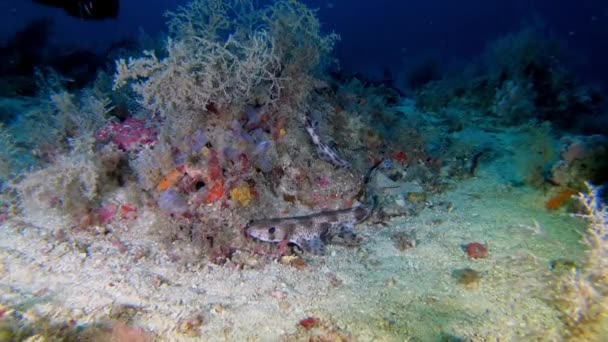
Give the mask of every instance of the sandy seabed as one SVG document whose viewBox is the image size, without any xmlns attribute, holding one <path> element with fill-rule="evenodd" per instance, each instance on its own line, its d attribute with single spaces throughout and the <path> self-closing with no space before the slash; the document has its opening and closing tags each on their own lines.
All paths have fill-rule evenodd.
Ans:
<svg viewBox="0 0 608 342">
<path fill-rule="evenodd" d="M 146 238 L 148 224 L 146 213 L 142 213 L 122 237 L 122 247 L 110 239 L 58 239 L 54 232 L 62 222 L 44 211 L 26 219 L 9 219 L 0 227 L 0 300 L 4 309 L 17 309 L 25 322 L 45 317 L 50 324 L 66 322 L 84 327 L 116 319 L 144 329 L 161 341 L 198 340 L 223 341 L 329 340 L 378 341 L 403 341 L 462 340 L 473 341 L 557 340 L 564 332 L 558 313 L 548 301 L 547 291 L 551 259 L 579 260 L 584 255 L 577 231 L 584 223 L 563 213 L 546 212 L 542 193 L 525 187 L 511 187 L 495 177 L 495 168 L 487 167 L 476 177 L 457 184 L 452 190 L 428 198 L 429 203 L 450 203 L 446 205 L 431 205 L 418 216 L 394 218 L 388 225 L 361 224 L 356 229 L 364 240 L 359 247 L 330 245 L 325 256 L 303 256 L 305 263 L 302 267 L 294 267 L 279 261 L 261 261 L 251 255 L 237 255 L 247 267 L 239 269 L 202 262 L 178 265 L 165 250 Z M 488 248 L 488 257 L 481 259 L 469 259 L 462 246 L 470 242 L 480 242 Z M 411 237 L 415 246 L 408 248 L 395 244 L 395 233 Z M 466 285 L 456 275 L 468 268 L 477 271 L 480 278 L 471 277 Z M 308 317 L 314 318 L 314 326 L 307 331 L 299 322 Z M 197 316 L 194 328 L 182 326 Z M 137 256 L 138 250 L 149 250 L 145 256 Z"/>
</svg>

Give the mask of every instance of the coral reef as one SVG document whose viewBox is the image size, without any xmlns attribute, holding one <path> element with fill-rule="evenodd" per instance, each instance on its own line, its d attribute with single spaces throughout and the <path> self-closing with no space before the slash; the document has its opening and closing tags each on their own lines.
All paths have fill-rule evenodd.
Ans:
<svg viewBox="0 0 608 342">
<path fill-rule="evenodd" d="M 508 125 L 518 125 L 530 120 L 549 121 L 561 128 L 585 127 L 586 123 L 581 117 L 591 117 L 599 112 L 602 99 L 600 90 L 582 86 L 570 72 L 563 66 L 563 54 L 556 40 L 543 34 L 542 27 L 533 26 L 505 36 L 490 44 L 482 56 L 481 61 L 473 63 L 460 74 L 428 83 L 417 90 L 416 105 L 423 110 L 439 112 L 447 106 L 479 110 L 483 115 L 490 113 L 495 114 L 497 122 Z"/>
<path fill-rule="evenodd" d="M 195 1 L 175 12 L 168 12 L 171 36 L 166 45 L 166 57 L 158 59 L 153 51 L 146 51 L 141 58 L 117 61 L 117 71 L 114 81 L 114 89 L 122 87 L 131 79 L 140 81 L 132 83 L 133 90 L 140 96 L 140 103 L 149 110 L 164 116 L 182 115 L 184 111 L 195 111 L 208 109 L 208 107 L 224 108 L 234 103 L 274 104 L 280 97 L 282 92 L 295 103 L 302 103 L 315 82 L 313 72 L 323 64 L 336 39 L 334 35 L 321 35 L 318 21 L 311 10 L 296 1 L 283 0 L 265 8 L 258 8 L 250 1 Z"/>
<path fill-rule="evenodd" d="M 583 236 L 583 240 L 589 248 L 583 264 L 579 267 L 571 265 L 556 276 L 552 284 L 553 302 L 562 313 L 562 319 L 570 331 L 571 339 L 577 341 L 600 340 L 607 333 L 606 314 L 608 306 L 608 212 L 605 205 L 599 196 L 599 189 L 587 183 L 587 193 L 580 193 L 577 197 L 583 211 L 582 216 L 588 223 Z"/>
<path fill-rule="evenodd" d="M 595 184 L 604 184 L 608 179 L 608 140 L 606 136 L 598 135 L 591 135 L 589 136 L 566 136 L 560 139 L 560 158 L 551 167 L 550 174 L 550 178 L 553 183 L 563 188 L 572 188 L 580 191 L 585 189 L 585 180 Z"/>
<path fill-rule="evenodd" d="M 323 116 L 327 111 L 329 98 L 312 92 L 324 86 L 325 69 L 331 62 L 330 51 L 338 36 L 322 33 L 314 11 L 296 1 L 284 0 L 260 8 L 251 1 L 195 1 L 168 14 L 170 36 L 163 51 L 146 50 L 140 58 L 118 58 L 113 81 L 102 73 L 90 87 L 75 93 L 65 91 L 63 76 L 54 73 L 40 74 L 41 101 L 14 126 L 38 130 L 46 134 L 23 134 L 29 138 L 21 144 L 30 147 L 36 168 L 11 180 L 7 189 L 15 194 L 13 202 L 21 215 L 32 216 L 41 210 L 52 212 L 76 233 L 94 234 L 142 217 L 150 218 L 152 234 L 159 242 L 174 241 L 193 246 L 214 260 L 226 260 L 244 241 L 239 228 L 251 218 L 276 215 L 275 202 L 294 213 L 313 209 L 340 208 L 352 205 L 352 200 L 340 201 L 341 196 L 354 197 L 358 181 L 351 171 L 333 169 L 330 164 L 318 160 L 302 126 L 311 107 Z M 12 164 L 16 155 L 10 129 L 3 129 L 6 156 L 2 164 L 5 178 L 14 173 Z M 125 250 L 120 233 L 114 231 L 113 240 L 120 250 Z M 282 200 L 297 193 L 298 206 L 290 208 L 290 202 Z M 315 184 L 314 174 L 326 174 L 323 187 Z M 324 140 L 334 132 L 322 132 Z"/>
<path fill-rule="evenodd" d="M 224 337 L 229 340 L 258 313 L 281 312 L 285 319 L 268 335 L 286 340 L 339 341 L 354 339 L 381 340 L 384 336 L 428 340 L 432 337 L 494 340 L 533 337 L 548 326 L 556 326 L 551 338 L 568 330 L 574 339 L 602 336 L 608 295 L 606 210 L 595 187 L 577 197 L 589 222 L 584 239 L 590 249 L 583 263 L 553 255 L 573 250 L 559 233 L 573 239 L 563 217 L 553 218 L 578 209 L 572 196 L 582 190 L 587 179 L 600 184 L 607 182 L 607 138 L 572 123 L 599 112 L 600 94 L 579 84 L 560 64 L 555 46 L 528 30 L 505 37 L 489 47 L 479 65 L 458 75 L 441 77 L 431 64 L 410 75 L 416 98 L 410 99 L 392 87 L 388 72 L 380 82 L 330 71 L 337 34 L 323 32 L 316 12 L 297 0 L 259 2 L 252 0 L 195 0 L 168 14 L 168 37 L 144 49 L 116 51 L 112 75 L 98 68 L 96 79 L 71 87 L 63 71 L 35 70 L 37 93 L 28 98 L 0 99 L 0 225 L 8 234 L 0 253 L 28 271 L 10 275 L 18 268 L 0 262 L 0 279 L 10 283 L 14 275 L 27 284 L 32 269 L 44 276 L 79 275 L 101 268 L 96 284 L 62 293 L 63 280 L 32 290 L 39 298 L 54 290 L 66 306 L 88 300 L 87 291 L 102 303 L 88 313 L 91 321 L 55 326 L 52 319 L 40 319 L 41 324 L 51 324 L 47 336 L 16 309 L 0 306 L 0 339 L 50 338 L 84 340 L 96 333 L 109 340 L 150 341 L 158 331 L 160 339 Z M 547 263 L 553 271 L 554 309 L 531 294 L 546 284 Z M 429 332 L 420 335 L 410 318 L 421 313 Z M 531 227 L 512 213 L 545 216 Z M 46 22 L 38 22 L 31 33 L 45 43 Z M 355 331 L 356 322 L 375 322 L 370 331 Z M 341 246 L 331 246 L 323 258 L 324 244 L 335 236 Z M 32 91 L 32 84 L 5 91 Z M 479 329 L 469 323 L 478 321 L 491 326 Z M 31 252 L 45 260 L 21 258 Z M 527 314 L 505 317 L 524 308 Z M 505 339 L 495 327 L 506 327 Z M 19 247 L 7 239 L 21 238 Z M 343 310 L 335 323 L 333 313 Z M 45 265 L 52 258 L 59 265 Z"/>
</svg>

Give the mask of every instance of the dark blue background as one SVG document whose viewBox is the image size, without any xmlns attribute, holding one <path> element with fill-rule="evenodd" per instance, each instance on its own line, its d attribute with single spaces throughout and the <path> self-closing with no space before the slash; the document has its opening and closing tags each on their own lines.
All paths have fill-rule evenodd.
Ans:
<svg viewBox="0 0 608 342">
<path fill-rule="evenodd" d="M 343 37 L 336 50 L 343 67 L 348 71 L 380 74 L 386 66 L 395 73 L 426 58 L 431 57 L 447 65 L 457 65 L 479 54 L 487 43 L 500 36 L 514 31 L 532 23 L 543 22 L 548 31 L 558 38 L 568 51 L 577 55 L 574 67 L 586 78 L 597 81 L 608 80 L 608 72 L 605 64 L 608 47 L 608 1 L 594 0 L 429 0 L 336 0 L 332 1 L 306 0 L 307 4 L 320 9 L 319 15 L 325 28 L 339 33 Z M 101 50 L 113 41 L 126 37 L 136 37 L 141 30 L 154 35 L 165 28 L 163 12 L 187 1 L 181 0 L 121 0 L 121 11 L 118 19 L 104 22 L 84 22 L 67 16 L 61 10 L 39 6 L 27 0 L 3 0 L 0 5 L 0 38 L 3 42 L 15 31 L 25 26 L 27 22 L 42 16 L 51 16 L 54 20 L 52 42 L 93 49 Z"/>
</svg>

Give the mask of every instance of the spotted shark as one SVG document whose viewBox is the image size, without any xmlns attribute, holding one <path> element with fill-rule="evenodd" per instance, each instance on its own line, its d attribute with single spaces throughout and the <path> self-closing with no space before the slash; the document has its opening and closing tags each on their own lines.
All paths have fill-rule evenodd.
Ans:
<svg viewBox="0 0 608 342">
<path fill-rule="evenodd" d="M 279 242 L 286 241 L 294 244 L 304 251 L 316 255 L 323 255 L 326 243 L 331 241 L 337 236 L 349 243 L 356 243 L 357 237 L 353 230 L 353 226 L 365 220 L 371 215 L 373 209 L 373 205 L 360 205 L 352 208 L 315 213 L 310 215 L 281 218 L 266 219 L 252 222 L 247 226 L 247 234 L 259 240 L 269 242 Z"/>
<path fill-rule="evenodd" d="M 353 244 L 357 242 L 357 236 L 353 230 L 354 226 L 368 219 L 372 214 L 376 205 L 375 195 L 367 187 L 370 179 L 375 171 L 386 166 L 380 162 L 370 169 L 364 180 L 365 198 L 362 203 L 351 208 L 314 213 L 309 215 L 279 218 L 265 219 L 250 222 L 246 228 L 246 233 L 250 236 L 261 241 L 277 243 L 282 242 L 292 243 L 304 251 L 316 255 L 323 255 L 325 251 L 325 245 L 338 237 L 346 244 Z"/>
</svg>

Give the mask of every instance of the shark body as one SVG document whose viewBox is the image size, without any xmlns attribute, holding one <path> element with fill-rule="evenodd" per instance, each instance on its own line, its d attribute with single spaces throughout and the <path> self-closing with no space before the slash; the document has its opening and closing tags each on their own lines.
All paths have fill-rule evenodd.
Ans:
<svg viewBox="0 0 608 342">
<path fill-rule="evenodd" d="M 345 243 L 350 244 L 356 242 L 357 236 L 353 231 L 353 227 L 369 218 L 373 211 L 374 207 L 374 203 L 363 203 L 363 204 L 350 208 L 332 211 L 321 212 L 308 215 L 282 218 L 266 219 L 252 222 L 246 227 L 247 234 L 262 241 L 271 242 L 279 242 L 286 241 L 294 244 L 306 252 L 317 255 L 324 255 L 325 244 L 333 240 L 336 236 L 342 239 Z"/>
</svg>

